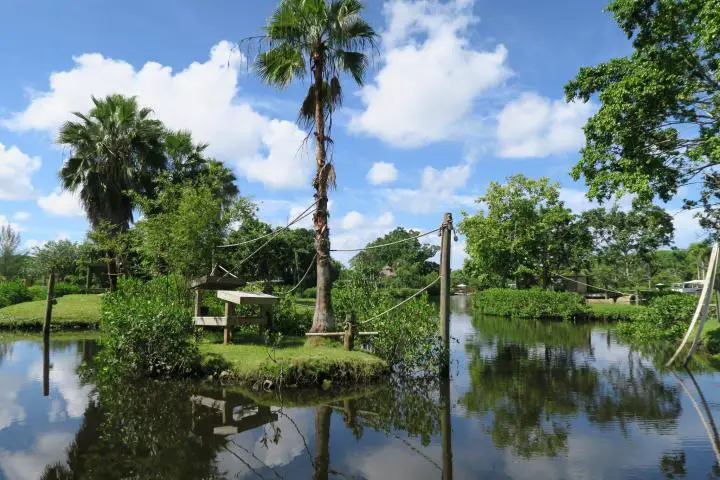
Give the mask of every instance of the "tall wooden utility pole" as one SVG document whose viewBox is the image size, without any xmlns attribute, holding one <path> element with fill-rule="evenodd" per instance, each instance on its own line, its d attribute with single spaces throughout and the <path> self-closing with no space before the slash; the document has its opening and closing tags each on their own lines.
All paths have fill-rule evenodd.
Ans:
<svg viewBox="0 0 720 480">
<path fill-rule="evenodd" d="M 442 378 L 449 378 L 450 332 L 450 296 L 451 274 L 450 262 L 451 246 L 451 240 L 453 228 L 452 213 L 445 213 L 440 232 L 441 238 L 440 273 L 440 333 L 443 345 L 443 356 L 440 374 Z"/>
</svg>

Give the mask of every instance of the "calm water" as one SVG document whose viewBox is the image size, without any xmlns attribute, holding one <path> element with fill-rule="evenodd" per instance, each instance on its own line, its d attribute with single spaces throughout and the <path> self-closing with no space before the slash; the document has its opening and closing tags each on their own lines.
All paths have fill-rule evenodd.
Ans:
<svg viewBox="0 0 720 480">
<path fill-rule="evenodd" d="M 261 404 L 237 392 L 182 383 L 145 383 L 96 386 L 84 383 L 75 368 L 97 350 L 93 341 L 53 341 L 48 396 L 43 396 L 42 342 L 29 340 L 0 344 L 0 479 L 149 478 L 440 478 L 445 470 L 447 478 L 536 479 L 547 478 L 714 478 L 720 476 L 713 443 L 718 444 L 715 424 L 709 414 L 720 420 L 720 375 L 711 372 L 679 373 L 679 378 L 654 366 L 662 362 L 617 342 L 605 328 L 547 325 L 470 317 L 457 297 L 451 330 L 458 341 L 453 348 L 453 376 L 451 384 L 401 383 L 348 392 L 329 399 L 312 394 L 275 396 L 267 393 Z"/>
</svg>

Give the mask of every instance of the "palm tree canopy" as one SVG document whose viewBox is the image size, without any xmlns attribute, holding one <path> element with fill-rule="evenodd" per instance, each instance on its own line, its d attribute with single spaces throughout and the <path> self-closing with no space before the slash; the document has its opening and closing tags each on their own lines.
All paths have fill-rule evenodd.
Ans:
<svg viewBox="0 0 720 480">
<path fill-rule="evenodd" d="M 57 142 L 70 147 L 70 155 L 59 172 L 63 188 L 79 193 L 79 197 L 91 223 L 95 226 L 104 221 L 121 230 L 125 230 L 133 219 L 133 209 L 132 192 L 152 196 L 154 191 L 154 180 L 157 174 L 167 167 L 163 149 L 164 128 L 160 121 L 150 118 L 152 111 L 148 108 L 140 108 L 135 98 L 114 94 L 101 99 L 92 97 L 94 107 L 86 114 L 75 112 L 78 121 L 67 121 L 59 131 Z"/>
<path fill-rule="evenodd" d="M 189 182 L 197 185 L 201 183 L 210 187 L 217 197 L 221 198 L 225 203 L 229 203 L 240 193 L 235 183 L 236 178 L 232 171 L 220 162 L 206 155 L 205 151 L 209 145 L 203 143 L 197 144 L 193 141 L 191 131 L 167 131 L 164 138 L 165 154 L 168 160 L 168 169 L 165 174 L 169 182 L 177 185 Z"/>
<path fill-rule="evenodd" d="M 320 69 L 323 81 L 321 94 L 322 108 L 327 118 L 333 109 L 343 101 L 340 80 L 341 73 L 349 74 L 358 85 L 362 85 L 365 72 L 369 64 L 368 51 L 376 48 L 377 35 L 373 28 L 360 16 L 364 7 L 360 0 L 282 0 L 265 28 L 264 40 L 270 47 L 256 58 L 255 66 L 261 79 L 270 84 L 282 88 L 290 84 L 293 79 L 303 79 L 307 73 L 314 73 L 316 69 Z M 313 82 L 299 112 L 299 123 L 310 127 L 314 124 L 315 86 Z"/>
</svg>

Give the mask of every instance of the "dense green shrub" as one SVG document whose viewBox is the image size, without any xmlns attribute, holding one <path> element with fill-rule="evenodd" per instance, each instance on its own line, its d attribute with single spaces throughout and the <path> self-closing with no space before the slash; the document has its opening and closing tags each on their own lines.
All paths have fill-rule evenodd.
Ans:
<svg viewBox="0 0 720 480">
<path fill-rule="evenodd" d="M 491 315 L 522 318 L 547 319 L 571 319 L 584 318 L 589 312 L 589 307 L 585 305 L 583 296 L 575 293 L 550 291 L 537 288 L 529 289 L 514 289 L 493 288 L 474 293 L 472 301 L 473 307 L 476 312 Z"/>
<path fill-rule="evenodd" d="M 32 296 L 27 286 L 25 286 L 21 281 L 5 281 L 0 283 L 0 308 L 19 303 L 32 300 Z"/>
<path fill-rule="evenodd" d="M 616 326 L 618 334 L 636 342 L 673 341 L 682 337 L 688 328 L 698 301 L 698 296 L 677 293 L 657 297 L 651 301 L 647 308 L 637 313 L 631 321 L 621 322 Z"/>
<path fill-rule="evenodd" d="M 348 273 L 343 280 L 336 282 L 333 291 L 333 302 L 339 330 L 348 314 L 355 313 L 360 331 L 378 331 L 378 336 L 366 337 L 363 341 L 365 346 L 382 358 L 396 371 L 430 374 L 434 374 L 439 363 L 442 351 L 438 333 L 438 312 L 426 293 L 406 303 L 392 312 L 373 318 L 398 304 L 398 299 L 394 298 L 388 289 L 380 288 L 372 281 L 357 274 Z"/>
<path fill-rule="evenodd" d="M 281 296 L 280 300 L 273 310 L 273 330 L 278 331 L 284 335 L 291 336 L 300 336 L 309 331 L 312 325 L 313 313 L 312 309 L 297 307 L 290 296 Z"/>
<path fill-rule="evenodd" d="M 312 287 L 305 289 L 302 293 L 302 297 L 307 298 L 315 298 L 317 290 L 316 287 Z"/>
<path fill-rule="evenodd" d="M 183 283 L 172 277 L 162 277 L 145 283 L 132 279 L 120 279 L 117 291 L 103 297 L 101 327 L 105 335 L 100 359 L 105 369 L 132 376 L 178 376 L 190 374 L 199 364 L 199 353 L 194 338 L 194 331 L 188 299 L 187 289 Z"/>
</svg>

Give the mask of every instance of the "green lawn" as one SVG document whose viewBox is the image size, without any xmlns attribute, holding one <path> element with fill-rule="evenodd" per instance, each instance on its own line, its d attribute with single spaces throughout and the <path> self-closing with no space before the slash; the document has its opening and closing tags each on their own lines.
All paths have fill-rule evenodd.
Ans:
<svg viewBox="0 0 720 480">
<path fill-rule="evenodd" d="M 53 306 L 52 329 L 97 328 L 100 318 L 100 310 L 102 295 L 90 294 L 75 294 L 61 297 L 57 299 L 57 304 Z M 24 302 L 0 309 L 0 329 L 38 330 L 42 328 L 45 312 L 46 300 Z"/>
<path fill-rule="evenodd" d="M 387 365 L 382 359 L 368 353 L 357 351 L 345 351 L 339 343 L 331 342 L 317 346 L 306 345 L 304 337 L 289 337 L 284 339 L 279 347 L 274 350 L 259 342 L 253 343 L 248 342 L 225 345 L 217 343 L 204 343 L 199 346 L 207 364 L 222 360 L 228 363 L 234 380 L 239 383 L 251 385 L 266 380 L 270 380 L 277 384 L 282 374 L 284 383 L 288 385 L 308 386 L 321 384 L 323 380 L 329 380 L 335 383 L 361 383 L 378 378 L 389 371 Z"/>
</svg>

